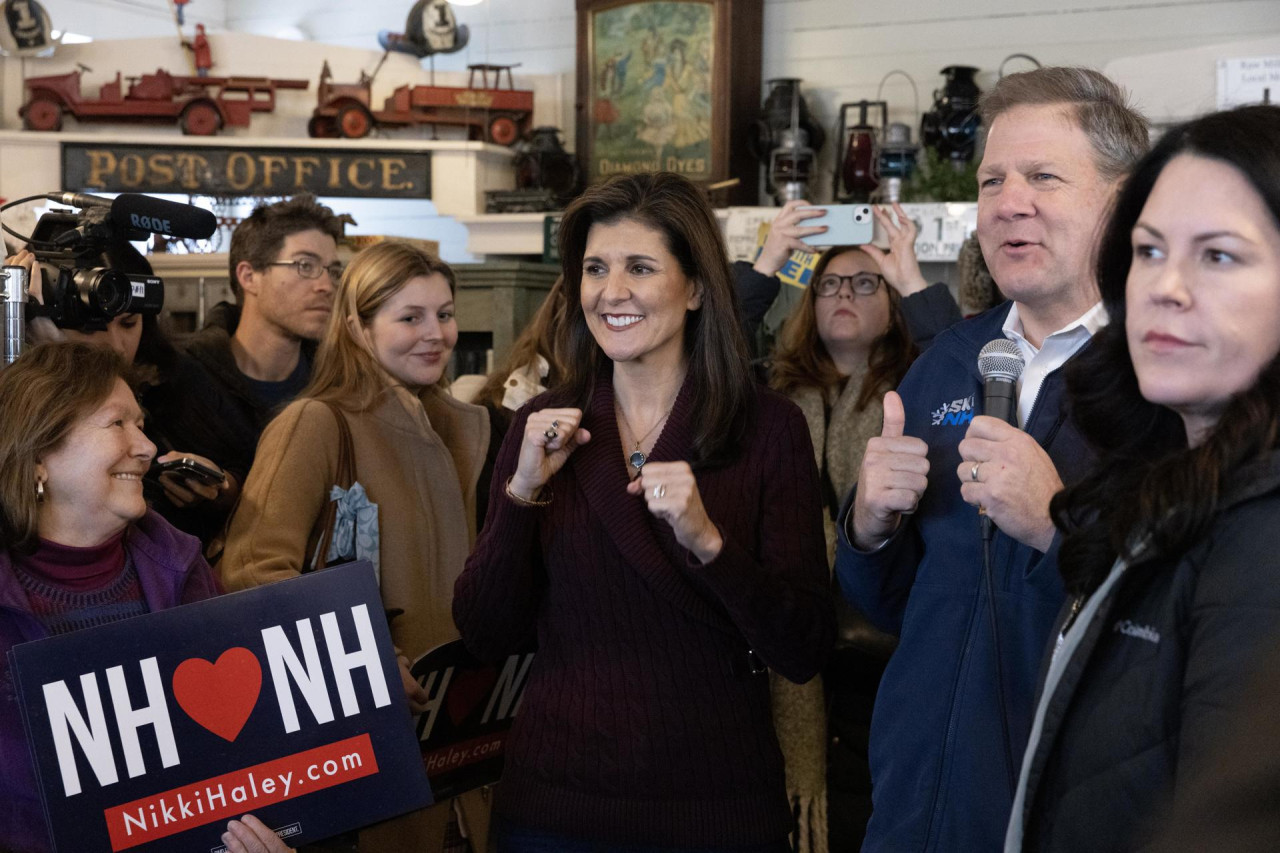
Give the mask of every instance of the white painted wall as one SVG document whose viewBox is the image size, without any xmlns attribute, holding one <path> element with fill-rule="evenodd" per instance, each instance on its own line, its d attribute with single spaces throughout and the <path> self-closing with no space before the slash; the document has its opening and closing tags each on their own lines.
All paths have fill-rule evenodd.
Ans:
<svg viewBox="0 0 1280 853">
<path fill-rule="evenodd" d="M 900 75 L 889 79 L 882 93 L 890 103 L 890 120 L 907 122 L 918 131 L 919 112 L 932 104 L 932 91 L 943 83 L 938 70 L 953 63 L 979 66 L 978 84 L 985 89 L 993 83 L 1001 61 L 1012 53 L 1031 53 L 1044 64 L 1081 64 L 1101 68 L 1122 58 L 1280 35 L 1280 0 L 1071 0 L 964 0 L 765 0 L 763 78 L 799 76 L 817 119 L 834 130 L 840 102 L 876 98 L 878 84 L 889 70 L 904 69 L 918 83 L 919 105 L 913 101 L 911 87 Z M 522 70 L 565 77 L 564 92 L 571 93 L 575 62 L 575 17 L 573 0 L 487 0 L 479 6 L 455 9 L 457 17 L 473 30 L 470 46 L 458 54 L 436 58 L 437 69 L 463 68 L 468 62 L 523 63 Z M 373 45 L 378 29 L 401 30 L 409 0 L 371 0 L 358 4 L 343 0 L 225 0 L 227 28 L 265 34 L 296 26 L 316 41 L 355 46 Z M 1213 63 L 1198 70 L 1179 66 L 1177 80 L 1212 86 Z M 571 145 L 572 104 L 567 102 L 560 112 Z M 829 170 L 835 144 L 828 144 L 821 162 Z M 1007 71 L 1024 70 L 1030 65 L 1018 59 L 1009 63 Z M 1155 110 L 1165 120 L 1165 97 Z M 829 171 L 821 186 L 829 186 Z"/>
<path fill-rule="evenodd" d="M 1198 108 L 1211 107 L 1216 57 L 1241 55 L 1242 42 L 1263 53 L 1280 38 L 1280 0 L 955 0 L 765 0 L 763 78 L 799 76 L 817 119 L 834 130 L 840 102 L 876 98 L 879 81 L 892 69 L 904 69 L 918 83 L 919 104 L 902 76 L 890 77 L 883 89 L 892 120 L 905 121 L 918 131 L 919 110 L 928 109 L 943 66 L 966 63 L 980 67 L 979 86 L 989 88 L 1004 57 L 1028 52 L 1047 64 L 1082 64 L 1104 69 L 1134 88 L 1139 103 L 1161 122 L 1187 117 Z M 472 28 L 470 45 L 459 53 L 435 58 L 441 82 L 452 82 L 469 62 L 522 63 L 515 75 L 519 86 L 537 80 L 537 121 L 564 127 L 568 144 L 573 146 L 573 81 L 576 69 L 574 0 L 486 0 L 479 6 L 454 8 L 459 21 Z M 401 30 L 412 0 L 191 0 L 187 15 L 217 29 L 262 35 L 290 34 L 316 42 L 261 57 L 279 75 L 286 56 L 298 62 L 289 75 L 312 77 L 323 55 L 352 73 L 376 56 L 378 30 Z M 172 34 L 167 0 L 45 0 L 56 25 L 102 38 Z M 378 82 L 420 73 L 409 57 L 393 56 Z M 829 142 L 822 155 L 821 195 L 828 189 L 835 145 Z M 3 126 L 13 126 L 11 84 L 3 102 Z M 1015 59 L 1007 70 L 1025 70 L 1027 63 Z"/>
<path fill-rule="evenodd" d="M 173 34 L 176 28 L 170 0 L 39 0 L 50 16 L 54 29 L 69 31 L 99 39 L 135 38 Z M 187 6 L 186 21 L 189 27 L 197 21 L 202 22 L 210 32 L 225 28 L 227 0 L 193 0 Z"/>
</svg>

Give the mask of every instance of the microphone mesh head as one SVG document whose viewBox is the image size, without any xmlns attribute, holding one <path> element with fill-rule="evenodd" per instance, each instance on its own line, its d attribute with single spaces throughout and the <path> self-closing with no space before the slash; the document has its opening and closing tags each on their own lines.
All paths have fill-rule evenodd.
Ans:
<svg viewBox="0 0 1280 853">
<path fill-rule="evenodd" d="M 978 356 L 978 367 L 980 374 L 984 380 L 999 378 L 1016 381 L 1024 370 L 1025 363 L 1017 344 L 1004 338 L 991 340 L 983 346 Z"/>
</svg>

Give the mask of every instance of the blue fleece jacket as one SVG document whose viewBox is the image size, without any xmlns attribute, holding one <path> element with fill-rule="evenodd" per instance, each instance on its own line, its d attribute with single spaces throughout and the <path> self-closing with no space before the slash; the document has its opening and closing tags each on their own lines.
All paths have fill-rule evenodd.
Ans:
<svg viewBox="0 0 1280 853">
<path fill-rule="evenodd" d="M 981 414 L 983 387 L 977 368 L 977 353 L 989 340 L 1001 338 L 1008 303 L 942 332 L 908 372 L 899 389 L 906 412 L 905 433 L 927 441 L 930 481 L 918 507 L 883 548 L 871 553 L 855 550 L 845 534 L 853 493 L 843 506 L 835 569 L 845 596 L 880 628 L 901 637 L 879 689 L 872 722 L 870 755 L 874 807 L 863 850 L 959 853 L 1000 849 L 1012 802 L 1002 737 L 992 633 L 983 576 L 978 510 L 962 501 L 956 470 L 961 463 L 958 447 L 974 415 Z M 991 550 L 1004 691 L 1010 726 L 1008 747 L 1017 765 L 1029 733 L 1037 673 L 1045 644 L 1064 596 L 1055 560 L 997 531 Z M 1083 475 L 1091 455 L 1064 411 L 1062 367 L 1045 378 L 1025 427 L 1048 453 L 1065 483 Z"/>
</svg>

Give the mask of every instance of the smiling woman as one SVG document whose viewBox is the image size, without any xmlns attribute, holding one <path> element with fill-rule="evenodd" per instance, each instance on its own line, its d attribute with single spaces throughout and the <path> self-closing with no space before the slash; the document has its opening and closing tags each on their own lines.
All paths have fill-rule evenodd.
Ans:
<svg viewBox="0 0 1280 853">
<path fill-rule="evenodd" d="M 527 403 L 517 414 L 495 464 L 487 523 L 455 592 L 454 616 L 468 648 L 487 661 L 520 649 L 536 634 L 539 644 L 495 799 L 500 851 L 586 851 L 632 845 L 675 851 L 783 851 L 793 822 L 770 711 L 768 667 L 795 682 L 808 682 L 820 667 L 834 634 L 813 450 L 803 417 L 791 402 L 753 384 L 724 246 L 714 215 L 694 184 L 672 173 L 623 177 L 588 190 L 566 211 L 560 229 L 568 343 L 561 386 Z"/>
<path fill-rule="evenodd" d="M 7 652 L 13 645 L 211 597 L 218 592 L 197 540 L 180 532 L 146 507 L 141 479 L 157 449 L 142 432 L 142 411 L 125 381 L 129 366 L 113 349 L 80 343 L 45 343 L 32 348 L 0 374 L 0 684 L 11 684 Z M 48 851 L 48 833 L 15 697 L 10 690 L 0 701 L 0 850 Z"/>
<path fill-rule="evenodd" d="M 343 558 L 317 553 L 334 484 L 354 494 L 358 486 L 376 523 L 357 532 L 379 571 L 381 592 L 395 645 L 411 660 L 457 637 L 450 618 L 451 592 L 475 535 L 475 490 L 488 441 L 488 419 L 484 409 L 454 400 L 443 388 L 445 372 L 458 336 L 453 303 L 454 271 L 437 257 L 404 243 L 386 242 L 361 251 L 342 276 L 308 387 L 264 431 L 236 513 L 232 517 L 220 570 L 227 588 L 238 589 L 283 580 Z M 454 811 L 451 800 L 359 833 L 359 849 L 382 851 L 439 851 Z M 478 793 L 462 797 L 462 809 L 473 839 L 482 838 L 487 828 L 487 803 Z M 339 482 L 341 429 L 348 429 L 356 483 Z M 411 706 L 420 711 L 426 696 L 404 671 Z"/>
</svg>

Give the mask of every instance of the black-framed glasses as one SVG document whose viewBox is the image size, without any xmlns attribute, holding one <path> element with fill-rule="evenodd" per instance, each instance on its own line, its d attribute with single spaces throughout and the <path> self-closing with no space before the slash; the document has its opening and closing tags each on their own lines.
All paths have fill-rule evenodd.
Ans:
<svg viewBox="0 0 1280 853">
<path fill-rule="evenodd" d="M 856 295 L 871 295 L 877 292 L 881 284 L 884 280 L 882 275 L 868 272 L 851 275 L 823 274 L 814 285 L 817 297 L 833 297 L 839 293 L 845 282 L 848 282 L 852 291 Z"/>
<path fill-rule="evenodd" d="M 266 266 L 293 266 L 300 277 L 307 279 L 317 279 L 325 272 L 329 273 L 330 280 L 336 284 L 343 274 L 344 266 L 336 262 L 325 266 L 312 258 L 300 258 L 289 261 L 276 261 L 267 263 Z"/>
</svg>

